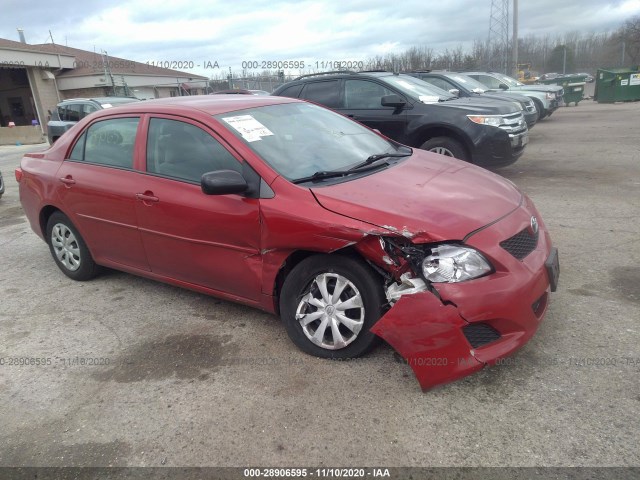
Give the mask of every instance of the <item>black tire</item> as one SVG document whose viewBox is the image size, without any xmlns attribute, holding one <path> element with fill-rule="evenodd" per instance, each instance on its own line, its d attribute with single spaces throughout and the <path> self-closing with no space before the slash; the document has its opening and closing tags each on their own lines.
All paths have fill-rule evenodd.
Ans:
<svg viewBox="0 0 640 480">
<path fill-rule="evenodd" d="M 323 358 L 344 359 L 357 357 L 364 354 L 378 342 L 378 337 L 369 331 L 372 326 L 382 315 L 384 300 L 381 278 L 365 263 L 357 259 L 336 254 L 321 254 L 306 258 L 293 268 L 285 280 L 280 294 L 280 313 L 289 337 L 297 347 L 306 353 Z M 324 283 L 326 292 L 332 297 L 339 278 L 347 281 L 337 301 L 330 300 L 325 308 L 310 305 L 305 299 L 309 300 L 313 296 L 315 301 L 321 301 L 318 297 L 323 298 L 319 284 Z M 361 300 L 362 307 L 341 309 L 340 304 L 345 305 L 349 302 L 357 301 L 358 296 Z M 331 325 L 334 321 L 341 339 L 345 340 L 343 347 L 337 341 Z M 342 323 L 345 317 L 350 325 L 358 324 L 355 332 Z M 323 332 L 322 338 L 312 341 L 313 334 Z M 311 320 L 304 328 L 301 322 L 306 319 Z M 297 314 L 301 314 L 301 319 L 297 320 Z M 312 320 L 316 316 L 320 316 L 316 320 Z M 325 329 L 321 329 L 324 321 Z"/>
<path fill-rule="evenodd" d="M 454 157 L 461 160 L 467 161 L 469 160 L 468 155 L 464 147 L 457 141 L 448 137 L 435 137 L 422 144 L 421 149 L 442 154 L 446 156 Z"/>
<path fill-rule="evenodd" d="M 95 277 L 99 270 L 98 266 L 94 261 L 83 239 L 71 221 L 62 213 L 58 211 L 52 214 L 48 220 L 46 230 L 46 238 L 53 258 L 60 269 L 65 275 L 74 280 L 81 281 L 85 281 Z"/>
</svg>

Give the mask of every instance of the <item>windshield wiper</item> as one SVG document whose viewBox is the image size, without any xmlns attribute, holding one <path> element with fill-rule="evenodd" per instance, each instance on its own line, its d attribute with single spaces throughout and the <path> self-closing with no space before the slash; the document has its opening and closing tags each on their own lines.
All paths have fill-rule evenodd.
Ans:
<svg viewBox="0 0 640 480">
<path fill-rule="evenodd" d="M 309 176 L 299 178 L 291 181 L 292 183 L 297 184 L 318 180 L 340 177 L 354 173 L 348 170 L 337 170 L 333 171 L 318 171 L 313 174 Z"/>
<path fill-rule="evenodd" d="M 372 170 L 386 164 L 387 163 L 382 163 L 379 165 L 375 165 L 371 166 L 370 164 L 365 165 L 361 165 L 359 169 L 356 170 L 352 169 L 344 170 L 322 171 L 318 171 L 313 174 L 309 176 L 300 178 L 291 181 L 296 184 L 325 179 L 332 178 L 342 177 L 350 175 L 359 173 L 363 171 Z"/>
<path fill-rule="evenodd" d="M 318 171 L 311 175 L 292 180 L 292 183 L 297 184 L 313 181 L 346 176 L 358 173 L 363 171 L 372 170 L 384 165 L 389 165 L 385 162 L 378 165 L 372 165 L 377 161 L 384 158 L 395 157 L 405 157 L 412 154 L 412 149 L 408 148 L 408 153 L 384 153 L 371 155 L 364 161 L 346 170 Z"/>
<path fill-rule="evenodd" d="M 360 169 L 363 167 L 370 165 L 375 162 L 381 159 L 386 158 L 406 157 L 412 154 L 412 150 L 409 148 L 407 153 L 387 153 L 375 154 L 370 156 L 364 161 L 350 168 L 348 171 L 355 171 Z"/>
</svg>

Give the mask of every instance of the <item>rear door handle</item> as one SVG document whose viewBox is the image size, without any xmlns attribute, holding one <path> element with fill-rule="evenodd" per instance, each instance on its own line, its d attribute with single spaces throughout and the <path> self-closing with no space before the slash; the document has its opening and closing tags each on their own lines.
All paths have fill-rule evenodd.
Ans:
<svg viewBox="0 0 640 480">
<path fill-rule="evenodd" d="M 159 198 L 155 196 L 154 196 L 152 192 L 146 191 L 148 192 L 142 193 L 137 193 L 136 196 L 137 199 L 143 202 L 158 202 Z"/>
<path fill-rule="evenodd" d="M 72 177 L 71 175 L 66 175 L 68 176 L 62 177 L 59 180 L 68 187 L 76 183 L 76 182 Z"/>
</svg>

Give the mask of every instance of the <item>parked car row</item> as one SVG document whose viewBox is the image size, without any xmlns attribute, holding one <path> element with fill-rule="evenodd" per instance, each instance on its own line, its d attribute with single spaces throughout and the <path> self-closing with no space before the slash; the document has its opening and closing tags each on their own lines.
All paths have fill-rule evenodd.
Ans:
<svg viewBox="0 0 640 480">
<path fill-rule="evenodd" d="M 533 100 L 522 94 L 500 90 L 491 90 L 485 85 L 463 73 L 450 72 L 446 71 L 417 71 L 409 73 L 412 75 L 451 93 L 456 96 L 477 98 L 478 97 L 502 101 L 513 101 L 519 104 L 527 123 L 528 128 L 531 129 L 537 122 L 539 115 L 538 111 Z"/>
<path fill-rule="evenodd" d="M 502 90 L 512 92 L 519 93 L 527 96 L 533 100 L 539 115 L 539 120 L 549 117 L 557 108 L 563 104 L 564 89 L 560 86 L 554 85 L 528 85 L 501 73 L 489 72 L 466 72 L 467 75 L 485 85 L 489 90 L 496 91 Z"/>
<path fill-rule="evenodd" d="M 423 389 L 458 379 L 515 352 L 533 336 L 545 314 L 559 275 L 558 253 L 533 202 L 510 182 L 469 162 L 486 165 L 509 164 L 522 154 L 529 135 L 519 102 L 477 97 L 459 98 L 412 76 L 378 73 L 307 75 L 279 89 L 280 96 L 216 95 L 171 98 L 128 103 L 93 112 L 68 129 L 47 151 L 25 155 L 15 173 L 21 202 L 32 229 L 47 243 L 53 259 L 65 276 L 78 281 L 90 280 L 106 266 L 266 310 L 280 316 L 291 341 L 306 353 L 323 358 L 345 359 L 363 355 L 383 338 L 410 364 Z M 287 96 L 323 103 L 336 111 Z M 470 162 L 447 158 L 455 154 Z M 378 133 L 347 116 L 373 127 Z"/>
<path fill-rule="evenodd" d="M 326 106 L 381 132 L 388 137 L 406 145 L 461 159 L 486 167 L 504 166 L 513 163 L 521 156 L 528 141 L 528 130 L 520 108 L 512 102 L 499 102 L 483 98 L 459 98 L 448 92 L 409 75 L 384 72 L 347 73 L 329 73 L 305 75 L 275 90 L 273 95 L 299 98 Z"/>
<path fill-rule="evenodd" d="M 512 164 L 522 155 L 529 140 L 528 132 L 539 120 L 551 115 L 562 102 L 562 86 L 525 85 L 505 75 L 480 72 L 463 73 L 431 71 L 417 71 L 399 74 L 384 71 L 359 73 L 340 71 L 305 75 L 276 89 L 272 95 L 304 99 L 328 107 L 381 132 L 388 137 L 407 145 L 468 161 L 477 165 L 492 168 Z M 70 127 L 90 113 L 119 104 L 138 101 L 128 97 L 105 97 L 99 98 L 65 100 L 57 106 L 48 125 L 48 141 L 52 144 Z M 215 95 L 243 94 L 248 95 L 265 95 L 265 91 L 233 89 L 214 92 Z"/>
</svg>

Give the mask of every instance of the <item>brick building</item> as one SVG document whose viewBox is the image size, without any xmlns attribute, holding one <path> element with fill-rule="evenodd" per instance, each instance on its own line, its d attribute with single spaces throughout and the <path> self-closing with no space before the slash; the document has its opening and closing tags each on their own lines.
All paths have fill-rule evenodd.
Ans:
<svg viewBox="0 0 640 480">
<path fill-rule="evenodd" d="M 145 99 L 208 93 L 208 78 L 206 77 L 110 56 L 104 51 L 94 52 L 53 44 L 34 45 L 0 38 L 0 144 L 12 144 L 18 141 L 25 143 L 37 143 L 43 140 L 49 113 L 60 100 L 70 98 L 116 96 L 129 96 Z"/>
</svg>

